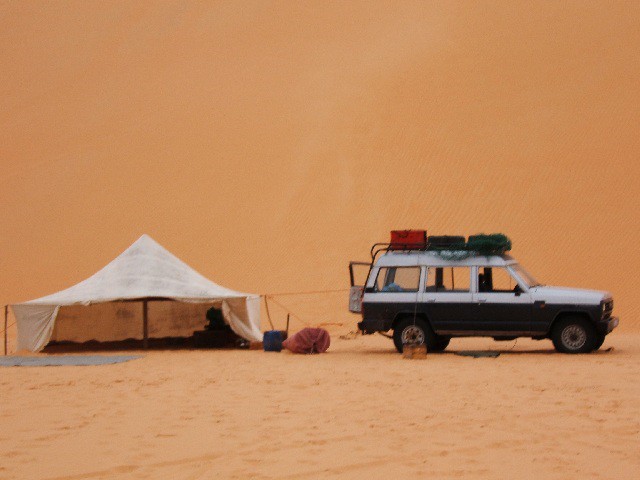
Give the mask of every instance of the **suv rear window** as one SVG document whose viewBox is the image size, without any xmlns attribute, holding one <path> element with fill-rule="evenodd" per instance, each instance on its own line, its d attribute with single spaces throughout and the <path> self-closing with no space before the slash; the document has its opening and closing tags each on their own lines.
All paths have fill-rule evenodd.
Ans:
<svg viewBox="0 0 640 480">
<path fill-rule="evenodd" d="M 470 273 L 471 271 L 469 267 L 429 267 L 427 274 L 426 292 L 450 292 L 461 293 L 470 291 Z"/>
<path fill-rule="evenodd" d="M 418 292 L 420 277 L 420 267 L 384 267 L 379 270 L 375 286 L 376 292 Z"/>
</svg>

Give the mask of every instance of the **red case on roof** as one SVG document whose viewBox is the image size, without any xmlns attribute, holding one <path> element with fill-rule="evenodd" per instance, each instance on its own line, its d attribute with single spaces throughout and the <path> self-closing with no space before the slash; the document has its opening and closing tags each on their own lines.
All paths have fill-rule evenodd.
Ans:
<svg viewBox="0 0 640 480">
<path fill-rule="evenodd" d="M 426 247 L 427 241 L 427 230 L 396 230 L 391 232 L 390 250 L 400 250 L 421 249 Z"/>
</svg>

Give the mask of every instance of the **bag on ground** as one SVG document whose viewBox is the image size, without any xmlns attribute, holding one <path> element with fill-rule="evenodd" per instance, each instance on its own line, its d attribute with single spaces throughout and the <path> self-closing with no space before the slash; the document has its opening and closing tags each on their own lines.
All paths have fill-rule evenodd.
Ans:
<svg viewBox="0 0 640 480">
<path fill-rule="evenodd" d="M 327 330 L 320 328 L 304 328 L 283 342 L 282 346 L 294 353 L 306 354 L 317 353 L 322 353 L 326 352 L 330 345 L 330 336 Z"/>
</svg>

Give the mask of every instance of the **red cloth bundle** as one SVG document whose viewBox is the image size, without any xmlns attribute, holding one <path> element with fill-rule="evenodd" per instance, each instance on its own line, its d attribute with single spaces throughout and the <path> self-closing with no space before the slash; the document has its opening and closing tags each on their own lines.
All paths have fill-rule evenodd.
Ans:
<svg viewBox="0 0 640 480">
<path fill-rule="evenodd" d="M 283 342 L 282 346 L 294 353 L 308 354 L 313 353 L 322 353 L 326 352 L 330 345 L 330 336 L 327 330 L 320 328 L 305 328 L 288 338 Z"/>
</svg>

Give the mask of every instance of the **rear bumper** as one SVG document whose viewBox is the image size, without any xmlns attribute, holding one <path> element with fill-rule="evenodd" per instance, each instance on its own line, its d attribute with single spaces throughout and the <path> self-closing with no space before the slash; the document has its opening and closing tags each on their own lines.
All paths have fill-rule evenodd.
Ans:
<svg viewBox="0 0 640 480">
<path fill-rule="evenodd" d="M 385 326 L 384 321 L 376 319 L 373 320 L 369 319 L 365 319 L 357 324 L 359 330 L 366 334 L 374 333 L 380 331 L 388 331 L 389 327 Z"/>
</svg>

